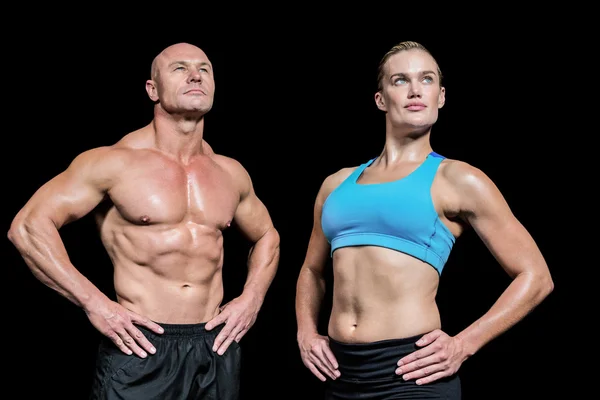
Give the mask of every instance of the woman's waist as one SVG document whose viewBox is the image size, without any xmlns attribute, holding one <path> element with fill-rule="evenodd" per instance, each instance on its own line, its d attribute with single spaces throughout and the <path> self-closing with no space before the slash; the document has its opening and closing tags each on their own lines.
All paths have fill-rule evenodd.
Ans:
<svg viewBox="0 0 600 400">
<path fill-rule="evenodd" d="M 367 343 L 384 340 L 410 337 L 440 328 L 441 324 L 440 314 L 435 301 L 425 302 L 411 302 L 400 302 L 364 305 L 360 302 L 354 303 L 353 306 L 333 305 L 329 323 L 328 332 L 331 337 L 341 342 L 352 343 Z"/>
<path fill-rule="evenodd" d="M 398 360 L 418 349 L 415 343 L 418 339 L 428 332 L 423 330 L 420 334 L 387 339 L 375 340 L 370 342 L 356 343 L 351 343 L 337 340 L 330 336 L 329 339 L 329 345 L 338 363 L 341 374 L 340 379 L 343 381 L 353 381 L 370 382 L 400 379 L 395 373 Z"/>
</svg>

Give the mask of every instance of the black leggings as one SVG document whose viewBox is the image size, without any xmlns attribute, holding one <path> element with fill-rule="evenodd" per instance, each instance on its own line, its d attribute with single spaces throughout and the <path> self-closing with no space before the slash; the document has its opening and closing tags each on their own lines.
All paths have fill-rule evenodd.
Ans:
<svg viewBox="0 0 600 400">
<path fill-rule="evenodd" d="M 341 376 L 334 381 L 328 380 L 325 399 L 330 400 L 352 400 L 356 399 L 369 400 L 414 399 L 428 399 L 461 400 L 461 387 L 458 375 L 453 376 L 423 385 L 417 385 L 414 379 L 406 381 L 400 376 L 395 374 L 398 359 L 418 349 L 415 343 L 422 335 L 408 338 L 385 340 L 362 344 L 356 344 L 342 343 L 330 338 L 330 347 L 338 362 Z"/>
<path fill-rule="evenodd" d="M 166 331 L 162 334 L 156 334 L 143 327 L 138 326 L 157 350 L 155 354 L 149 354 L 144 360 L 136 355 L 126 355 L 104 336 L 99 348 L 90 400 L 189 400 L 196 399 L 235 400 L 239 399 L 239 393 L 241 350 L 239 344 L 234 340 L 225 353 L 221 356 L 211 350 L 214 340 L 222 326 L 209 331 L 204 330 L 205 323 L 185 325 L 160 324 Z"/>
</svg>

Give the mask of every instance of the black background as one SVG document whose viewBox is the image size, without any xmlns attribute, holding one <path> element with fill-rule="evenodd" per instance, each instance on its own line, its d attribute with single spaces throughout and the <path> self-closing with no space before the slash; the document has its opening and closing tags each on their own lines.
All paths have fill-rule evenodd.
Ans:
<svg viewBox="0 0 600 400">
<path fill-rule="evenodd" d="M 497 183 L 516 215 L 531 232 L 545 256 L 557 285 L 554 293 L 528 317 L 463 364 L 460 371 L 465 399 L 551 399 L 564 379 L 557 367 L 565 322 L 561 303 L 565 297 L 563 255 L 557 230 L 561 193 L 555 190 L 556 172 L 562 162 L 554 156 L 564 148 L 549 136 L 562 133 L 555 104 L 547 102 L 555 93 L 555 47 L 568 40 L 551 27 L 530 31 L 527 23 L 519 20 L 504 22 L 511 28 L 500 32 L 484 23 L 474 28 L 449 19 L 444 28 L 426 23 L 418 29 L 395 24 L 383 13 L 369 25 L 350 21 L 302 18 L 298 23 L 264 17 L 233 22 L 222 16 L 220 22 L 207 25 L 208 16 L 191 28 L 184 20 L 203 14 L 195 10 L 179 10 L 178 20 L 187 30 L 159 27 L 160 9 L 135 19 L 141 28 L 117 30 L 109 20 L 97 25 L 82 17 L 42 24 L 31 21 L 20 24 L 22 32 L 35 31 L 35 39 L 28 39 L 15 32 L 6 47 L 5 99 L 14 107 L 5 114 L 18 123 L 6 136 L 5 210 L 1 228 L 6 232 L 13 216 L 40 185 L 64 169 L 77 153 L 92 147 L 111 144 L 129 132 L 147 124 L 152 119 L 152 105 L 144 89 L 152 59 L 163 47 L 183 40 L 203 48 L 214 65 L 216 84 L 215 106 L 206 117 L 205 138 L 217 152 L 238 159 L 249 171 L 257 193 L 267 206 L 282 239 L 280 267 L 255 325 L 241 342 L 244 354 L 242 386 L 245 399 L 319 399 L 324 386 L 302 365 L 297 346 L 294 307 L 295 284 L 311 231 L 314 200 L 323 178 L 343 167 L 357 165 L 380 153 L 384 143 L 384 117 L 374 104 L 377 65 L 382 54 L 401 40 L 418 40 L 433 52 L 445 76 L 446 103 L 432 132 L 432 148 L 446 157 L 464 160 L 482 169 Z M 35 280 L 14 248 L 4 239 L 4 265 L 7 270 L 6 293 L 11 295 L 5 327 L 5 364 L 9 368 L 8 385 L 27 399 L 41 395 L 63 399 L 86 399 L 99 337 L 82 311 Z M 486 311 L 510 281 L 472 231 L 457 241 L 441 279 L 438 300 L 445 331 L 454 335 Z M 74 265 L 102 289 L 112 295 L 110 263 L 95 232 L 91 218 L 85 217 L 60 231 Z M 225 239 L 226 300 L 236 296 L 243 286 L 248 245 L 235 230 L 228 230 Z M 329 305 L 326 300 L 322 316 L 324 329 Z"/>
</svg>

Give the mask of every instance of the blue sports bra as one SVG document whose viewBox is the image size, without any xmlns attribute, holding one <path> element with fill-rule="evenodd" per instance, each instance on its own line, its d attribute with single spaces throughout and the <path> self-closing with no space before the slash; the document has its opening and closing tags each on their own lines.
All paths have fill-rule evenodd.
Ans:
<svg viewBox="0 0 600 400">
<path fill-rule="evenodd" d="M 328 196 L 323 206 L 321 221 L 323 231 L 331 247 L 331 256 L 336 249 L 343 247 L 368 245 L 385 247 L 405 253 L 432 265 L 440 275 L 455 242 L 455 237 L 438 217 L 431 198 L 431 186 L 438 168 L 444 157 L 432 151 L 421 165 L 407 176 L 396 181 L 370 184 L 358 184 L 357 180 L 365 169 L 372 164 L 375 158 L 361 165 Z"/>
</svg>

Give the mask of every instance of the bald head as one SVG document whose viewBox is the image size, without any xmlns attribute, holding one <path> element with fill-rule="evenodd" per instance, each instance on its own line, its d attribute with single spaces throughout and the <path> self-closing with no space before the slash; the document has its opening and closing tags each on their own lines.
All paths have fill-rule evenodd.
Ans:
<svg viewBox="0 0 600 400">
<path fill-rule="evenodd" d="M 191 60 L 199 58 L 205 58 L 208 62 L 208 58 L 204 51 L 198 47 L 189 43 L 181 42 L 169 46 L 162 50 L 153 60 L 151 66 L 151 79 L 155 80 L 159 78 L 160 73 L 160 69 L 164 66 L 168 65 L 174 61 L 180 61 Z"/>
</svg>

